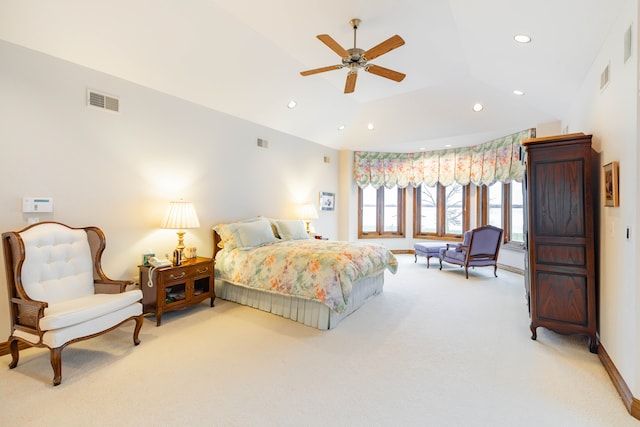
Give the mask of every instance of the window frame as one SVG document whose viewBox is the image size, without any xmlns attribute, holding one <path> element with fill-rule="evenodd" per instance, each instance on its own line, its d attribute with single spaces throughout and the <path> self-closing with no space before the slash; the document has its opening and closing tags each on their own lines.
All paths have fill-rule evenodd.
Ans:
<svg viewBox="0 0 640 427">
<path fill-rule="evenodd" d="M 465 230 L 470 229 L 470 217 L 469 213 L 470 201 L 470 184 L 462 186 L 462 213 L 463 217 L 462 222 L 462 233 L 458 234 L 446 233 L 446 206 L 445 202 L 446 198 L 446 187 L 437 182 L 437 208 L 436 233 L 421 233 L 421 203 L 422 185 L 413 188 L 413 211 L 414 215 L 413 220 L 413 238 L 426 238 L 436 240 L 440 239 L 442 240 L 461 239 Z"/>
<path fill-rule="evenodd" d="M 511 239 L 512 229 L 512 211 L 511 188 L 511 182 L 507 183 L 502 183 L 502 217 L 503 243 L 515 247 L 524 247 L 524 242 L 518 241 L 514 241 Z M 483 226 L 488 225 L 488 187 L 485 185 L 480 185 L 478 189 L 479 196 L 477 197 L 478 209 L 478 214 L 477 223 Z M 523 215 L 527 215 L 524 212 L 526 202 L 523 199 Z"/>
<path fill-rule="evenodd" d="M 363 226 L 362 219 L 363 207 L 362 205 L 363 201 L 362 188 L 358 187 L 358 239 L 385 238 L 404 238 L 406 234 L 405 226 L 406 204 L 406 188 L 394 187 L 398 190 L 397 213 L 398 222 L 396 231 L 384 231 L 384 195 L 385 187 L 381 186 L 376 191 L 376 232 L 363 232 L 362 227 Z"/>
</svg>

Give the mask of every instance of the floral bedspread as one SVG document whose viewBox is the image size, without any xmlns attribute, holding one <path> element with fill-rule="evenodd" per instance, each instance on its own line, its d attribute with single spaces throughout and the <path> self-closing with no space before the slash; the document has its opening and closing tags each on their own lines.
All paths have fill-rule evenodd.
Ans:
<svg viewBox="0 0 640 427">
<path fill-rule="evenodd" d="M 343 312 L 346 308 L 353 284 L 362 279 L 386 269 L 395 274 L 398 264 L 396 258 L 388 249 L 376 244 L 308 239 L 310 240 L 287 240 L 248 250 L 244 249 L 222 250 L 216 254 L 215 277 L 235 284 L 264 290 L 285 295 L 290 295 L 322 302 L 338 313 Z"/>
</svg>

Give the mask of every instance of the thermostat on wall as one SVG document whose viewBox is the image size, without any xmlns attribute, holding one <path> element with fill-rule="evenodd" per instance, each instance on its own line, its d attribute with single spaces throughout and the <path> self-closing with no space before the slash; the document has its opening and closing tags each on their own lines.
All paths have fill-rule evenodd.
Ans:
<svg viewBox="0 0 640 427">
<path fill-rule="evenodd" d="M 23 213 L 53 212 L 53 199 L 50 197 L 23 197 Z"/>
</svg>

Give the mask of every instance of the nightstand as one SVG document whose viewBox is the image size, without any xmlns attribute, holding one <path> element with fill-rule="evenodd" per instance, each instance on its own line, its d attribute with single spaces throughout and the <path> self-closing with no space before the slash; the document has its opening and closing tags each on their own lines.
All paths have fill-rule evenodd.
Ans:
<svg viewBox="0 0 640 427">
<path fill-rule="evenodd" d="M 163 313 L 170 311 L 182 309 L 195 305 L 209 298 L 211 299 L 210 306 L 214 306 L 215 295 L 214 290 L 214 260 L 210 258 L 199 257 L 185 261 L 179 266 L 172 266 L 153 269 L 152 280 L 148 280 L 151 266 L 140 265 L 140 285 L 143 292 L 143 313 L 155 313 L 156 325 L 160 326 Z"/>
</svg>

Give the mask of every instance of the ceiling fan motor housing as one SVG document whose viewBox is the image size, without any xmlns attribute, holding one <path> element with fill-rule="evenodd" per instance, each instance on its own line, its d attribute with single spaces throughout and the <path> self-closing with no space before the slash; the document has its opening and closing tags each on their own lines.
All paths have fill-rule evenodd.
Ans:
<svg viewBox="0 0 640 427">
<path fill-rule="evenodd" d="M 344 66 L 349 66 L 352 64 L 356 64 L 359 66 L 364 66 L 367 61 L 363 55 L 365 50 L 357 48 L 352 48 L 347 50 L 349 56 L 341 59 Z"/>
</svg>

